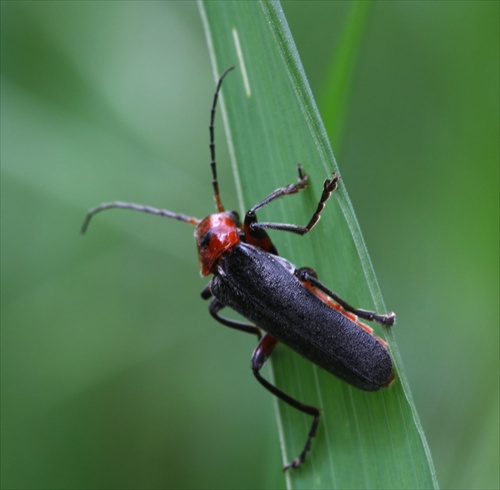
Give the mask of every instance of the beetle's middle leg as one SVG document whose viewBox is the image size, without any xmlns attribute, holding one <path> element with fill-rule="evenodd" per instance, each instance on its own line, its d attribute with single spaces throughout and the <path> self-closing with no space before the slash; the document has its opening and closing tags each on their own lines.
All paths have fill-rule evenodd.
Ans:
<svg viewBox="0 0 500 490">
<path fill-rule="evenodd" d="M 396 317 L 395 313 L 391 312 L 384 314 L 379 314 L 375 312 L 367 310 L 356 308 L 352 306 L 327 287 L 319 280 L 315 271 L 308 267 L 303 267 L 295 271 L 296 277 L 303 282 L 307 283 L 323 292 L 346 310 L 358 316 L 359 317 L 369 321 L 374 321 L 383 325 L 391 326 L 395 323 Z"/>
<path fill-rule="evenodd" d="M 256 335 L 259 340 L 262 338 L 262 333 L 259 327 L 255 325 L 224 317 L 219 315 L 219 311 L 223 309 L 226 306 L 217 299 L 213 297 L 210 288 L 210 283 L 202 290 L 201 295 L 203 299 L 208 299 L 213 298 L 209 306 L 209 312 L 213 318 L 222 324 L 231 328 L 247 333 Z"/>
</svg>

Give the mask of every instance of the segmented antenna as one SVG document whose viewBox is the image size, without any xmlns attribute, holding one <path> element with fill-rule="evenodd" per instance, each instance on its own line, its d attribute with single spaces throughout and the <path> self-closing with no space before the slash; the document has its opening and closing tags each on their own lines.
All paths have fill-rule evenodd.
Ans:
<svg viewBox="0 0 500 490">
<path fill-rule="evenodd" d="M 172 212 L 168 210 L 156 208 L 150 206 L 118 201 L 114 201 L 116 202 L 104 203 L 88 211 L 81 228 L 81 234 L 85 233 L 92 217 L 99 212 L 109 209 L 115 208 L 132 210 L 157 215 L 174 219 L 196 225 L 200 223 L 199 219 L 181 214 Z"/>
<path fill-rule="evenodd" d="M 210 164 L 212 172 L 212 183 L 214 191 L 214 196 L 218 212 L 225 212 L 220 197 L 219 190 L 216 167 L 215 149 L 214 132 L 214 122 L 216 110 L 216 107 L 220 90 L 224 79 L 229 72 L 235 68 L 232 66 L 227 68 L 221 76 L 218 82 L 214 96 L 210 116 L 210 126 L 209 124 L 210 142 L 209 146 L 210 148 L 211 160 Z"/>
<path fill-rule="evenodd" d="M 81 234 L 85 233 L 92 218 L 96 214 L 102 211 L 114 208 L 123 209 L 127 209 L 157 215 L 189 223 L 196 226 L 200 223 L 199 219 L 170 211 L 140 204 L 117 201 L 114 202 L 104 203 L 90 210 L 87 214 L 81 228 Z M 216 204 L 219 212 L 223 212 L 224 208 L 220 199 L 216 169 L 214 133 L 214 124 L 215 114 L 218 97 L 222 84 L 223 80 L 230 70 L 234 70 L 233 65 L 224 71 L 218 82 L 214 96 L 211 110 L 209 131 L 210 133 L 210 146 L 212 177 L 212 182 Z"/>
</svg>

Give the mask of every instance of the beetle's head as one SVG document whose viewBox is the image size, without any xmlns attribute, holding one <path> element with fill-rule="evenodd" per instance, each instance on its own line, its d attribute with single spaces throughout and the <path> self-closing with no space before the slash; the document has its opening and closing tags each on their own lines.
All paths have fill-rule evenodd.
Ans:
<svg viewBox="0 0 500 490">
<path fill-rule="evenodd" d="M 217 262 L 223 254 L 229 250 L 240 241 L 240 223 L 238 214 L 234 211 L 224 211 L 226 212 L 217 213 L 210 215 L 202 220 L 197 226 L 195 232 L 195 237 L 198 250 L 201 272 L 201 276 L 206 276 L 213 272 Z"/>
</svg>

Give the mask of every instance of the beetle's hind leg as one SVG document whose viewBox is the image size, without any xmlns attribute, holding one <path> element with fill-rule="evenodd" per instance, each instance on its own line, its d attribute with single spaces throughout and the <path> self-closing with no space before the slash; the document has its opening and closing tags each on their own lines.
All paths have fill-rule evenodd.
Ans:
<svg viewBox="0 0 500 490">
<path fill-rule="evenodd" d="M 300 281 L 307 283 L 323 292 L 337 303 L 343 308 L 359 317 L 369 321 L 374 321 L 387 326 L 393 326 L 396 320 L 396 315 L 392 312 L 385 314 L 378 314 L 372 311 L 356 308 L 352 306 L 320 282 L 315 271 L 307 267 L 296 270 L 295 274 Z"/>
<path fill-rule="evenodd" d="M 219 315 L 220 310 L 226 306 L 212 295 L 210 283 L 202 290 L 201 295 L 203 299 L 208 299 L 213 298 L 209 306 L 209 311 L 212 317 L 222 324 L 240 331 L 252 334 L 257 335 L 259 341 L 252 355 L 251 362 L 251 368 L 255 377 L 266 389 L 289 405 L 304 413 L 312 416 L 313 420 L 305 445 L 299 456 L 283 467 L 284 472 L 290 468 L 297 468 L 305 461 L 307 453 L 310 450 L 312 441 L 316 434 L 320 418 L 320 412 L 318 408 L 308 405 L 302 403 L 285 393 L 265 379 L 260 373 L 262 367 L 272 353 L 278 341 L 269 334 L 265 333 L 263 336 L 261 329 L 255 325 L 223 317 Z"/>
<path fill-rule="evenodd" d="M 277 344 L 277 340 L 269 334 L 265 334 L 260 340 L 252 355 L 251 364 L 251 368 L 257 380 L 270 392 L 286 403 L 300 411 L 313 417 L 313 421 L 304 447 L 299 456 L 289 463 L 284 466 L 283 471 L 293 468 L 297 468 L 305 461 L 307 453 L 310 450 L 312 441 L 316 434 L 320 418 L 320 412 L 318 408 L 308 405 L 302 403 L 285 393 L 265 379 L 260 373 L 261 368 L 271 354 Z"/>
</svg>

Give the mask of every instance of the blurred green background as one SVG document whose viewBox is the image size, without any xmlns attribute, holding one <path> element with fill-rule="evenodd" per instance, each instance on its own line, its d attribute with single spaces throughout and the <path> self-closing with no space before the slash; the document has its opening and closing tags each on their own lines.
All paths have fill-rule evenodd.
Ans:
<svg viewBox="0 0 500 490">
<path fill-rule="evenodd" d="M 228 331 L 211 320 L 198 293 L 207 282 L 199 277 L 191 226 L 135 213 L 109 212 L 98 217 L 84 239 L 77 232 L 87 208 L 114 199 L 141 202 L 201 217 L 213 210 L 208 163 L 208 117 L 214 82 L 197 6 L 191 2 L 1 2 L 2 338 L 2 488 L 270 488 L 283 485 L 272 398 L 254 380 L 248 367 L 254 340 Z M 498 288 L 499 52 L 499 3 L 475 2 L 375 2 L 371 11 L 352 88 L 342 139 L 334 149 L 373 260 L 386 304 L 398 313 L 401 328 L 395 327 L 402 357 L 443 488 L 499 488 L 499 292 Z M 320 104 L 350 3 L 346 2 L 285 2 L 283 6 L 314 93 Z M 221 120 L 217 121 L 221 186 L 225 204 L 237 206 Z"/>
</svg>

